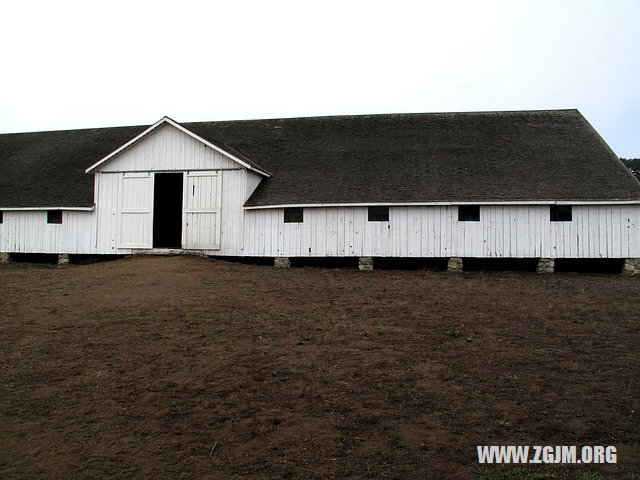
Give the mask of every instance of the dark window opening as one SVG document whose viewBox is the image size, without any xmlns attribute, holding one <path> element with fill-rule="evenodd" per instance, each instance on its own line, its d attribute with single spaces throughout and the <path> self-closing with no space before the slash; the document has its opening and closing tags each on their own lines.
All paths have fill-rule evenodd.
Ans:
<svg viewBox="0 0 640 480">
<path fill-rule="evenodd" d="M 153 223 L 153 248 L 170 248 L 179 249 L 182 245 L 182 217 L 183 195 L 183 173 L 156 173 L 154 181 L 154 200 Z"/>
<path fill-rule="evenodd" d="M 284 208 L 284 223 L 303 223 L 303 208 L 296 207 L 294 208 Z"/>
<path fill-rule="evenodd" d="M 62 211 L 60 210 L 50 210 L 48 211 L 47 212 L 47 223 L 50 224 L 62 224 Z"/>
<path fill-rule="evenodd" d="M 462 222 L 466 221 L 470 221 L 479 222 L 480 220 L 480 207 L 477 205 L 465 205 L 461 206 L 458 206 L 458 221 Z"/>
<path fill-rule="evenodd" d="M 368 209 L 368 221 L 375 221 L 384 222 L 389 221 L 389 206 L 369 206 Z"/>
<path fill-rule="evenodd" d="M 569 205 L 550 205 L 550 221 L 557 222 L 572 221 L 572 207 Z"/>
<path fill-rule="evenodd" d="M 4 223 L 3 222 L 3 211 L 0 211 L 0 224 Z"/>
</svg>

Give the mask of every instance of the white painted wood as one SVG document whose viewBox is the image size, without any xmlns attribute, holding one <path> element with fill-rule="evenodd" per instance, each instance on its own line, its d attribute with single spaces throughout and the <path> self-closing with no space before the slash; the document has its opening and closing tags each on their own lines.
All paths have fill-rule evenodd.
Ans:
<svg viewBox="0 0 640 480">
<path fill-rule="evenodd" d="M 57 253 L 86 254 L 95 253 L 95 212 L 75 211 L 62 211 L 62 224 L 47 224 L 47 211 L 3 211 L 3 222 L 0 226 L 0 251 L 15 253 Z"/>
<path fill-rule="evenodd" d="M 457 207 L 391 207 L 389 222 L 367 222 L 366 208 L 309 208 L 304 210 L 304 223 L 284 224 L 283 209 L 242 211 L 245 182 L 241 171 L 227 171 L 219 173 L 223 179 L 220 197 L 221 213 L 219 249 L 203 250 L 206 254 L 234 256 L 342 256 L 462 257 L 517 258 L 617 258 L 640 257 L 640 207 L 634 205 L 574 206 L 572 222 L 549 222 L 549 206 L 481 206 L 481 222 L 457 222 Z M 5 211 L 0 229 L 0 251 L 34 253 L 135 253 L 138 248 L 119 248 L 117 244 L 118 204 L 117 189 L 119 174 L 100 174 L 97 181 L 101 183 L 95 212 L 64 211 L 62 225 L 46 224 L 46 211 Z"/>
<path fill-rule="evenodd" d="M 149 173 L 120 173 L 119 177 L 118 194 L 118 221 L 117 228 L 118 248 L 152 248 L 153 216 L 153 176 Z"/>
<path fill-rule="evenodd" d="M 43 211 L 56 210 L 79 211 L 84 211 L 89 212 L 94 210 L 95 208 L 94 206 L 90 207 L 75 207 L 55 206 L 50 207 L 8 207 L 6 208 L 0 207 L 0 211 Z"/>
<path fill-rule="evenodd" d="M 190 137 L 194 140 L 210 148 L 226 157 L 231 159 L 247 169 L 252 170 L 266 177 L 271 176 L 263 170 L 259 169 L 240 159 L 236 156 L 202 138 L 168 117 L 165 116 L 160 120 L 140 134 L 106 156 L 87 169 L 84 173 L 89 173 L 98 167 L 104 164 L 114 157 L 118 155 L 148 136 L 153 132 L 163 126 L 169 125 L 175 129 Z"/>
<path fill-rule="evenodd" d="M 262 178 L 254 172 L 237 168 L 238 164 L 232 160 L 205 146 L 188 135 L 170 125 L 163 125 L 142 140 L 101 166 L 96 174 L 97 253 L 134 253 L 137 248 L 119 248 L 117 244 L 117 196 L 114 192 L 117 187 L 118 172 L 137 170 L 142 172 L 165 171 L 178 171 L 195 173 L 203 171 L 215 172 L 221 181 L 218 193 L 220 197 L 220 219 L 213 231 L 213 239 L 209 244 L 214 245 L 217 236 L 218 251 L 212 249 L 213 253 L 227 252 L 231 255 L 243 255 L 244 227 L 244 205 L 246 192 Z"/>
<path fill-rule="evenodd" d="M 245 255 L 272 256 L 330 256 L 459 257 L 518 258 L 620 258 L 640 256 L 640 205 L 595 205 L 573 206 L 573 222 L 550 222 L 548 205 L 481 206 L 480 222 L 458 222 L 457 206 L 434 206 L 390 207 L 390 222 L 368 222 L 366 207 L 304 208 L 304 223 L 284 224 L 284 209 L 246 210 Z"/>
<path fill-rule="evenodd" d="M 171 125 L 163 124 L 146 136 L 144 140 L 136 143 L 98 167 L 98 172 L 125 172 L 138 171 L 142 172 L 155 171 L 185 171 L 228 169 L 243 169 L 243 167 L 229 157 L 188 135 Z"/>
<path fill-rule="evenodd" d="M 245 212 L 243 209 L 245 185 L 245 172 L 240 170 L 218 172 L 220 180 L 220 187 L 218 191 L 220 196 L 220 219 L 218 232 L 219 240 L 219 250 L 212 250 L 212 254 L 239 255 L 244 255 L 243 242 L 246 237 L 244 233 L 245 226 L 244 221 Z M 112 253 L 122 254 L 133 253 L 137 250 L 133 248 L 118 248 L 116 235 L 117 227 L 117 197 L 113 192 L 117 187 L 118 173 L 99 173 L 96 180 L 100 183 L 96 210 L 97 220 L 97 253 Z M 183 223 L 183 232 L 185 231 Z"/>
<path fill-rule="evenodd" d="M 183 205 L 183 238 L 182 243 L 184 249 L 218 250 L 220 246 L 221 220 L 222 190 L 222 172 L 189 172 L 185 175 Z"/>
<path fill-rule="evenodd" d="M 98 172 L 96 174 L 96 192 L 97 196 L 96 201 L 96 253 L 111 254 L 117 253 L 117 230 L 118 218 L 117 214 L 118 202 L 118 196 L 119 174 L 105 174 Z"/>
</svg>

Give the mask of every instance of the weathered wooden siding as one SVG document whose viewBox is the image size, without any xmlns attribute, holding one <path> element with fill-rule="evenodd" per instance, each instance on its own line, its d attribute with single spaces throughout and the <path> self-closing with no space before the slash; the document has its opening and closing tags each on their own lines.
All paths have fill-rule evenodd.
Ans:
<svg viewBox="0 0 640 480">
<path fill-rule="evenodd" d="M 226 170 L 220 172 L 222 179 L 220 226 L 220 249 L 211 251 L 211 254 L 230 255 L 241 255 L 244 216 L 245 212 L 243 208 L 246 185 L 246 170 Z M 98 173 L 97 178 L 97 240 L 96 253 L 133 253 L 137 249 L 119 249 L 117 239 L 118 226 L 117 222 L 118 200 L 118 173 Z"/>
<path fill-rule="evenodd" d="M 244 168 L 240 164 L 210 147 L 197 140 L 169 124 L 163 124 L 143 138 L 102 165 L 98 169 L 103 172 L 132 171 L 162 171 L 185 170 L 205 170 L 213 168 L 222 169 L 235 169 Z"/>
<path fill-rule="evenodd" d="M 243 210 L 244 197 L 236 193 L 246 191 L 246 180 L 244 171 L 224 171 L 220 249 L 205 252 L 212 255 L 241 256 L 303 256 L 490 257 L 611 258 L 640 257 L 640 205 L 573 206 L 573 220 L 569 222 L 549 222 L 549 206 L 482 206 L 480 222 L 458 222 L 456 206 L 390 207 L 390 222 L 367 222 L 367 208 L 359 207 L 304 209 L 304 223 L 284 223 L 283 209 Z M 117 248 L 117 196 L 110 192 L 117 187 L 117 174 L 99 174 L 98 207 L 96 212 L 63 212 L 63 225 L 46 224 L 46 211 L 4 211 L 4 223 L 0 225 L 0 250 L 10 252 L 43 253 L 132 253 L 137 250 Z"/>
<path fill-rule="evenodd" d="M 0 251 L 16 253 L 60 253 L 87 254 L 95 252 L 95 212 L 73 211 L 62 211 L 62 224 L 47 224 L 47 211 L 3 211 L 3 222 L 0 226 Z"/>
<path fill-rule="evenodd" d="M 137 249 L 118 248 L 118 178 L 123 172 L 140 171 L 173 171 L 192 172 L 219 171 L 222 178 L 220 225 L 220 248 L 210 253 L 216 254 L 237 255 L 242 244 L 244 211 L 243 206 L 247 189 L 247 171 L 237 162 L 209 147 L 171 125 L 165 124 L 100 167 L 96 175 L 97 237 L 96 253 L 134 253 Z M 261 178 L 251 171 L 250 176 Z M 184 181 L 186 186 L 187 180 L 186 175 Z"/>
<path fill-rule="evenodd" d="M 573 206 L 573 220 L 569 222 L 549 222 L 549 206 L 538 205 L 534 206 L 481 206 L 480 222 L 457 222 L 457 206 L 391 207 L 389 222 L 367 222 L 367 208 L 357 207 L 304 209 L 304 223 L 284 223 L 284 209 L 248 211 L 246 217 L 245 255 L 272 256 L 378 256 L 401 257 L 514 257 L 593 258 L 640 257 L 640 205 Z"/>
</svg>

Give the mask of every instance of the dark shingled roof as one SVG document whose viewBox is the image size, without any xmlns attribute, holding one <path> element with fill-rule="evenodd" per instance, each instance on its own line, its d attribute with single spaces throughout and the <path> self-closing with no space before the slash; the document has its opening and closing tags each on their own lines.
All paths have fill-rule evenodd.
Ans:
<svg viewBox="0 0 640 480">
<path fill-rule="evenodd" d="M 216 145 L 229 147 L 272 174 L 272 178 L 265 178 L 246 206 L 337 203 L 389 203 L 449 201 L 640 200 L 640 184 L 577 110 L 550 111 L 369 115 L 238 121 L 183 123 L 184 127 Z M 0 207 L 89 206 L 93 205 L 93 177 L 84 170 L 140 133 L 146 126 L 0 135 Z"/>
<path fill-rule="evenodd" d="M 130 127 L 104 128 L 61 131 L 8 134 L 0 135 L 0 207 L 91 207 L 94 203 L 94 175 L 84 173 L 87 168 L 144 131 L 147 127 Z"/>
</svg>

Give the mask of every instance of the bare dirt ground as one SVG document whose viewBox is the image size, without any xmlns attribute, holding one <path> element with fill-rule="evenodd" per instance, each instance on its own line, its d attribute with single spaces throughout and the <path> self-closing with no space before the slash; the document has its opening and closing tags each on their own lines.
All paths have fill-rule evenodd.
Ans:
<svg viewBox="0 0 640 480">
<path fill-rule="evenodd" d="M 421 271 L 375 271 L 299 268 L 285 270 L 190 257 L 149 257 L 64 267 L 18 264 L 0 267 L 0 478 L 123 478 L 304 479 L 357 478 L 435 479 L 526 478 L 640 478 L 640 280 L 616 275 L 501 273 L 446 274 Z M 615 445 L 618 449 L 618 465 L 545 467 L 515 470 L 491 468 L 478 471 L 477 444 L 568 445 Z"/>
</svg>

